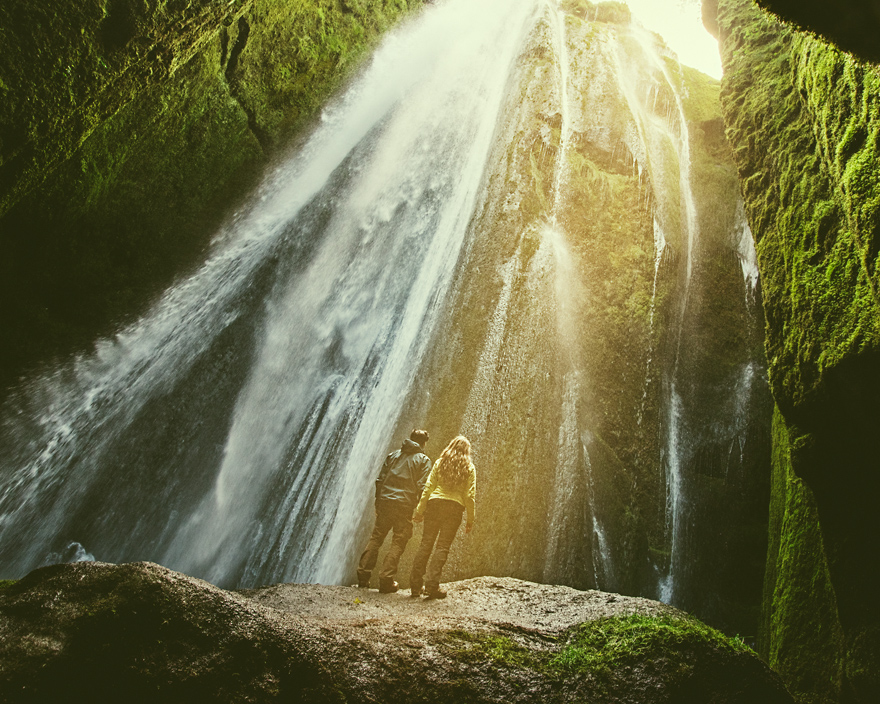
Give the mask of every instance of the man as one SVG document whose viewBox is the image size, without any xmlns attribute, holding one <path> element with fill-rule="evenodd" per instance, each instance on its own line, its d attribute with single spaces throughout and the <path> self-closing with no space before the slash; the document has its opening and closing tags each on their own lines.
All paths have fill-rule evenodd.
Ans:
<svg viewBox="0 0 880 704">
<path fill-rule="evenodd" d="M 394 581 L 400 558 L 413 532 L 412 519 L 413 511 L 418 504 L 431 468 L 431 462 L 423 450 L 429 436 L 425 430 L 416 429 L 397 451 L 391 453 L 387 456 L 376 481 L 375 509 L 376 513 L 375 526 L 366 548 L 361 557 L 357 572 L 359 587 L 368 587 L 372 571 L 376 564 L 379 550 L 389 531 L 393 530 L 392 544 L 384 560 L 379 580 L 379 591 L 384 594 L 398 591 L 398 583 Z"/>
</svg>

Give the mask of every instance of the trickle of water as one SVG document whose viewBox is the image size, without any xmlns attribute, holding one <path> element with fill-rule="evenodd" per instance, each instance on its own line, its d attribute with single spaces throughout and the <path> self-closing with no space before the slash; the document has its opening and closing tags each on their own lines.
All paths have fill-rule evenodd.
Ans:
<svg viewBox="0 0 880 704">
<path fill-rule="evenodd" d="M 737 241 L 737 252 L 746 286 L 746 303 L 753 301 L 759 278 L 759 271 L 754 239 L 746 218 L 744 204 L 740 201 L 737 208 L 737 226 L 740 230 L 740 235 Z"/>
<path fill-rule="evenodd" d="M 667 242 L 664 234 L 656 218 L 653 222 L 654 240 L 654 272 L 651 297 L 649 309 L 649 347 L 646 364 L 645 383 L 642 398 L 642 404 L 636 421 L 641 426 L 648 394 L 648 387 L 651 382 L 651 368 L 654 352 L 654 321 L 656 309 L 656 299 L 658 279 L 663 256 L 666 250 Z"/>
<path fill-rule="evenodd" d="M 559 6 L 549 7 L 554 19 L 557 44 L 556 51 L 557 64 L 559 69 L 560 103 L 560 132 L 558 153 L 553 180 L 553 203 L 551 216 L 555 222 L 558 217 L 562 190 L 562 180 L 566 164 L 568 146 L 570 139 L 570 128 L 568 88 L 569 61 L 566 34 L 566 15 Z"/>
<path fill-rule="evenodd" d="M 678 158 L 678 170 L 685 257 L 684 281 L 678 311 L 678 322 L 675 333 L 675 357 L 670 375 L 665 406 L 666 441 L 665 454 L 667 473 L 667 526 L 671 547 L 670 566 L 660 585 L 661 598 L 666 601 L 675 599 L 675 570 L 678 562 L 683 498 L 681 477 L 682 401 L 675 389 L 685 320 L 688 313 L 696 247 L 699 234 L 696 203 L 693 191 L 691 172 L 689 131 L 679 86 L 672 76 L 666 63 L 659 54 L 653 36 L 636 23 L 630 26 L 632 36 L 637 43 L 648 66 L 654 67 L 654 88 L 650 109 L 647 104 L 653 93 L 648 91 L 644 102 L 640 101 L 639 83 L 644 78 L 627 66 L 625 57 L 618 54 L 616 68 L 619 81 L 634 120 L 653 174 L 664 174 L 662 147 L 664 141 L 672 143 Z M 674 116 L 668 108 L 662 116 L 656 113 L 657 97 L 662 89 L 667 89 L 674 99 Z M 658 232 L 665 244 L 664 230 L 655 223 L 655 281 L 662 251 L 657 249 Z M 663 82 L 657 82 L 656 76 L 660 76 Z"/>
<path fill-rule="evenodd" d="M 508 321 L 508 313 L 514 284 L 520 268 L 521 243 L 512 258 L 500 268 L 502 286 L 498 301 L 489 326 L 483 349 L 480 356 L 474 381 L 471 386 L 468 402 L 462 421 L 462 432 L 470 436 L 479 437 L 485 432 L 486 418 L 489 411 L 485 401 L 496 384 L 496 377 L 498 369 L 498 357 L 503 343 Z"/>
</svg>

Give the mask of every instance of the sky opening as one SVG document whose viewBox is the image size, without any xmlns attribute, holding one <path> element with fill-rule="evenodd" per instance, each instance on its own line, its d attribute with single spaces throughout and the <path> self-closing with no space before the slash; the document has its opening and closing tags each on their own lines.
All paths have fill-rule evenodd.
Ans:
<svg viewBox="0 0 880 704">
<path fill-rule="evenodd" d="M 683 64 L 697 69 L 715 78 L 721 79 L 722 71 L 717 41 L 703 26 L 701 16 L 701 0 L 624 0 L 644 27 L 661 35 Z"/>
</svg>

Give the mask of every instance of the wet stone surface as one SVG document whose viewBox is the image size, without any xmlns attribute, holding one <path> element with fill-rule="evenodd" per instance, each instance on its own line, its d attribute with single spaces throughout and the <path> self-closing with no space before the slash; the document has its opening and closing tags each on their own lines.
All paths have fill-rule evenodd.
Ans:
<svg viewBox="0 0 880 704">
<path fill-rule="evenodd" d="M 680 612 L 651 600 L 489 576 L 447 584 L 448 598 L 437 601 L 352 587 L 286 584 L 234 593 L 151 563 L 80 563 L 45 567 L 0 588 L 0 700 L 7 702 L 65 701 L 73 688 L 91 692 L 95 701 L 160 702 L 571 702 L 792 702 L 775 675 L 755 655 Z M 594 627 L 605 630 L 597 641 Z"/>
</svg>

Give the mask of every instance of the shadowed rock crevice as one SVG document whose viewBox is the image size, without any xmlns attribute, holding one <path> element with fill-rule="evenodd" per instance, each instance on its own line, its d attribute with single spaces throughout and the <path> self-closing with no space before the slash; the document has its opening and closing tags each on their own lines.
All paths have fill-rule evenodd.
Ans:
<svg viewBox="0 0 880 704">
<path fill-rule="evenodd" d="M 247 45 L 251 27 L 245 16 L 238 19 L 236 37 L 229 54 L 224 73 L 232 96 L 238 103 L 247 116 L 249 129 L 262 147 L 264 154 L 268 154 L 272 146 L 272 140 L 269 134 L 258 124 L 257 113 L 253 106 L 248 104 L 240 86 L 240 80 L 237 73 L 241 56 Z M 228 41 L 228 34 L 224 30 L 223 37 L 224 41 Z M 224 60 L 226 53 L 226 46 L 224 42 L 223 49 Z"/>
</svg>

